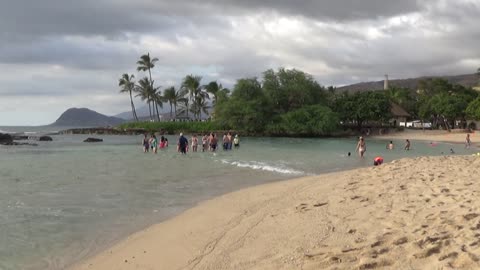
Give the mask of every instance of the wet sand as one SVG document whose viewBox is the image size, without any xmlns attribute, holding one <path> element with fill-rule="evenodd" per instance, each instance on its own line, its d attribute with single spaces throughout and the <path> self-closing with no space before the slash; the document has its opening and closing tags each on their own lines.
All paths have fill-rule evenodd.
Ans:
<svg viewBox="0 0 480 270">
<path fill-rule="evenodd" d="M 365 168 L 292 180 L 249 188 L 208 200 L 168 221 L 153 226 L 135 234 L 93 258 L 84 262 L 72 269 L 344 269 L 480 269 L 480 209 L 479 194 L 480 156 L 450 156 L 445 157 L 426 157 L 399 160 L 376 167 Z"/>
</svg>

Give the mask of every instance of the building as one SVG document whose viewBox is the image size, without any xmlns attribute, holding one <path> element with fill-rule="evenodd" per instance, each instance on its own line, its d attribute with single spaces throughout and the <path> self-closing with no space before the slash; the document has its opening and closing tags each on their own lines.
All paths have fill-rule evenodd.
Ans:
<svg viewBox="0 0 480 270">
<path fill-rule="evenodd" d="M 407 120 L 411 115 L 403 108 L 399 105 L 395 103 L 391 102 L 391 111 L 392 119 L 390 120 L 390 124 L 391 122 L 393 126 L 398 127 L 400 126 L 400 122 L 404 122 L 403 123 L 407 122 Z"/>
</svg>

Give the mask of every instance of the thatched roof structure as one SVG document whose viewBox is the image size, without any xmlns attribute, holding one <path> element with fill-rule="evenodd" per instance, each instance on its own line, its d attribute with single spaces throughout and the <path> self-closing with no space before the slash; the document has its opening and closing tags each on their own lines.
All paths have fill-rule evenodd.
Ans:
<svg viewBox="0 0 480 270">
<path fill-rule="evenodd" d="M 410 117 L 410 114 L 403 108 L 399 105 L 395 103 L 391 102 L 391 112 L 392 116 L 397 117 Z"/>
</svg>

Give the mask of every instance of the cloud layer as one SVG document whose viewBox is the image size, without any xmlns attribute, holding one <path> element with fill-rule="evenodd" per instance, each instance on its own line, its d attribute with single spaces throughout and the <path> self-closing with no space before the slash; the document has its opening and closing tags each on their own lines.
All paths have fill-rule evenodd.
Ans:
<svg viewBox="0 0 480 270">
<path fill-rule="evenodd" d="M 69 107 L 88 107 L 103 113 L 112 114 L 130 109 L 128 99 L 118 94 L 117 80 L 123 72 L 134 73 L 138 78 L 145 75 L 135 72 L 135 62 L 142 53 L 149 52 L 160 59 L 153 72 L 156 82 L 163 86 L 178 85 L 182 77 L 191 73 L 203 76 L 205 82 L 217 80 L 230 87 L 238 77 L 261 76 L 261 72 L 269 68 L 287 67 L 301 69 L 311 74 L 323 85 L 340 85 L 381 78 L 386 72 L 395 78 L 431 75 L 471 73 L 480 65 L 478 45 L 480 38 L 480 3 L 475 0 L 417 0 L 395 1 L 376 0 L 300 1 L 274 0 L 253 1 L 215 0 L 167 1 L 145 0 L 134 1 L 118 0 L 92 0 L 74 1 L 54 0 L 32 1 L 23 0 L 11 1 L 0 0 L 3 7 L 0 12 L 0 125 L 46 124 L 54 121 L 59 114 Z"/>
</svg>

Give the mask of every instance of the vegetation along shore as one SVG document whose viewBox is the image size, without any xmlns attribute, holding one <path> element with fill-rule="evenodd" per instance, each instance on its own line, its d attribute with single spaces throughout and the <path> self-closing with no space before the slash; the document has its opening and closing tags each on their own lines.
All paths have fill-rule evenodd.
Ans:
<svg viewBox="0 0 480 270">
<path fill-rule="evenodd" d="M 141 56 L 137 64 L 137 72 L 143 72 L 147 75 L 135 82 L 135 75 L 124 73 L 119 80 L 120 92 L 129 94 L 132 112 L 132 122 L 121 125 L 119 129 L 142 129 L 146 131 L 163 131 L 167 133 L 173 133 L 181 131 L 201 133 L 214 130 L 234 130 L 247 134 L 275 136 L 332 136 L 352 134 L 351 130 L 358 132 L 366 128 L 397 128 L 408 119 L 417 119 L 423 122 L 429 122 L 432 129 L 476 128 L 475 120 L 480 120 L 480 98 L 477 90 L 457 84 L 451 84 L 447 80 L 437 78 L 421 80 L 415 88 L 402 88 L 386 83 L 384 91 L 371 91 L 367 90 L 352 92 L 338 90 L 334 87 L 324 87 L 310 75 L 299 70 L 281 68 L 276 71 L 271 69 L 264 72 L 261 78 L 242 78 L 237 80 L 232 89 L 225 88 L 216 81 L 203 84 L 201 76 L 188 75 L 181 81 L 179 89 L 172 85 L 163 89 L 155 84 L 151 76 L 151 71 L 158 59 L 146 54 Z M 148 104 L 150 113 L 149 119 L 138 119 L 135 109 L 133 97 L 139 98 Z M 158 107 L 169 106 L 171 111 L 168 115 L 160 116 Z M 480 68 L 477 73 L 480 79 Z"/>
</svg>

